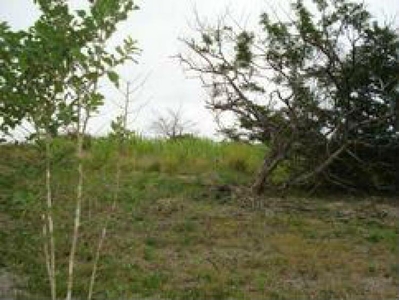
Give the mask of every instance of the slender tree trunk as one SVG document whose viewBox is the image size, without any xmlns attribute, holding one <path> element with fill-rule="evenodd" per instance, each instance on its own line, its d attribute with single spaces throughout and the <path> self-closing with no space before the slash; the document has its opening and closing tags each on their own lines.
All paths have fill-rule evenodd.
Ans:
<svg viewBox="0 0 399 300">
<path fill-rule="evenodd" d="M 120 183 L 121 171 L 119 157 L 117 163 L 116 169 L 117 167 L 116 180 L 116 185 L 110 215 L 108 215 L 104 226 L 101 233 L 97 248 L 94 262 L 91 276 L 90 280 L 88 296 L 87 300 L 91 300 L 92 298 L 94 287 L 96 277 L 98 268 L 98 265 L 103 245 L 106 238 L 108 226 L 111 217 L 116 208 L 116 205 L 118 198 L 120 187 Z"/>
<path fill-rule="evenodd" d="M 77 195 L 75 211 L 74 226 L 72 241 L 70 256 L 69 261 L 68 275 L 67 294 L 67 300 L 71 300 L 72 296 L 73 284 L 74 270 L 75 256 L 79 234 L 81 213 L 82 194 L 83 184 L 83 175 L 82 154 L 82 137 L 78 133 L 78 160 L 79 158 L 78 167 L 78 174 Z"/>
<path fill-rule="evenodd" d="M 251 188 L 252 192 L 258 195 L 263 194 L 265 186 L 268 180 L 270 175 L 276 168 L 280 163 L 282 161 L 286 158 L 287 153 L 293 141 L 292 139 L 289 139 L 285 141 L 276 141 L 271 144 L 275 144 L 271 150 L 271 153 L 266 155 L 263 162 L 261 169 L 260 169 L 255 181 Z"/>
<path fill-rule="evenodd" d="M 45 258 L 46 267 L 49 279 L 50 282 L 51 280 L 51 267 L 49 251 L 49 246 L 47 228 L 47 222 L 45 214 L 42 214 L 43 228 L 42 226 L 43 242 L 43 250 Z"/>
<path fill-rule="evenodd" d="M 277 155 L 269 155 L 265 157 L 261 168 L 256 178 L 256 179 L 251 188 L 252 192 L 258 195 L 262 194 L 264 192 L 264 188 L 268 180 L 269 176 L 275 169 L 278 165 L 284 158 L 284 154 L 281 154 Z"/>
<path fill-rule="evenodd" d="M 83 194 L 83 182 L 84 178 L 83 163 L 83 147 L 84 135 L 86 131 L 86 128 L 89 117 L 88 115 L 84 116 L 84 120 L 82 120 L 83 116 L 82 109 L 82 104 L 79 96 L 79 102 L 78 106 L 79 111 L 78 116 L 77 145 L 78 169 L 78 180 L 76 192 L 76 201 L 74 223 L 72 241 L 69 262 L 68 273 L 67 290 L 67 294 L 66 299 L 71 300 L 72 298 L 73 284 L 74 274 L 75 256 L 77 248 L 80 227 L 81 217 L 81 210 Z"/>
<path fill-rule="evenodd" d="M 118 143 L 117 148 L 118 149 L 116 167 L 115 189 L 111 211 L 111 215 L 115 211 L 120 189 L 121 168 L 120 161 L 123 149 L 122 150 L 125 139 L 125 136 L 127 128 L 128 115 L 131 91 L 130 90 L 130 82 L 127 82 L 126 94 L 124 109 L 122 119 L 122 133 L 118 132 L 117 143 Z M 98 268 L 98 265 L 103 245 L 107 234 L 108 224 L 110 220 L 110 216 L 107 216 L 107 219 L 101 233 L 97 248 L 94 262 L 90 282 L 88 296 L 87 300 L 91 300 L 92 298 L 96 276 Z"/>
<path fill-rule="evenodd" d="M 50 257 L 49 244 L 49 240 L 48 231 L 47 227 L 48 227 L 46 214 L 42 215 L 43 226 L 42 230 L 43 236 L 43 249 L 45 260 L 46 268 L 49 280 L 50 286 L 51 295 L 51 299 L 54 300 L 56 299 L 56 295 L 52 292 L 56 290 L 54 289 L 53 288 L 53 284 L 54 282 L 52 274 L 52 265 Z"/>
<path fill-rule="evenodd" d="M 91 300 L 92 298 L 94 287 L 96 277 L 98 268 L 99 261 L 103 245 L 106 238 L 109 220 L 110 220 L 110 216 L 107 216 L 107 219 L 101 233 L 97 248 L 94 262 L 91 276 L 90 280 L 88 296 L 87 300 Z M 115 211 L 117 199 L 119 193 L 120 171 L 120 164 L 117 164 L 117 185 L 111 209 L 111 216 L 114 211 Z"/>
<path fill-rule="evenodd" d="M 87 299 L 89 300 L 93 299 L 92 298 L 94 287 L 95 282 L 98 266 L 98 264 L 102 248 L 104 241 L 106 237 L 107 232 L 107 228 L 105 225 L 104 227 L 101 234 L 97 248 L 94 262 L 91 276 L 90 280 L 88 296 Z"/>
<path fill-rule="evenodd" d="M 54 300 L 56 299 L 56 285 L 55 248 L 54 233 L 53 210 L 52 198 L 51 177 L 51 166 L 50 159 L 51 161 L 50 137 L 49 133 L 46 133 L 45 143 L 46 169 L 46 197 L 47 209 L 46 213 L 47 221 L 47 228 L 44 232 L 48 239 L 44 242 L 46 243 L 45 248 L 47 248 L 48 258 L 47 256 L 49 266 L 48 267 L 48 271 L 49 279 L 51 294 L 51 299 Z"/>
</svg>

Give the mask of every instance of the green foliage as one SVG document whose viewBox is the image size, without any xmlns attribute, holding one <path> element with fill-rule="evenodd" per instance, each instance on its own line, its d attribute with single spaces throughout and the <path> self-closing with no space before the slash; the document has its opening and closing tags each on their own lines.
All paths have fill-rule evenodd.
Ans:
<svg viewBox="0 0 399 300">
<path fill-rule="evenodd" d="M 107 74 L 108 77 L 111 82 L 117 87 L 119 87 L 119 78 L 118 74 L 113 71 L 108 71 Z"/>
<path fill-rule="evenodd" d="M 251 62 L 253 59 L 253 55 L 251 51 L 251 45 L 254 39 L 254 35 L 245 31 L 242 31 L 237 38 L 237 42 L 235 47 L 236 55 L 235 59 L 238 68 L 247 68 L 250 66 Z"/>
<path fill-rule="evenodd" d="M 399 96 L 399 35 L 393 26 L 377 22 L 367 10 L 365 4 L 348 1 L 316 0 L 306 2 L 300 0 L 292 2 L 288 21 L 268 13 L 260 14 L 260 29 L 249 30 L 227 24 L 202 27 L 198 39 L 187 39 L 185 43 L 192 55 L 181 55 L 181 59 L 187 68 L 200 76 L 210 90 L 211 99 L 207 105 L 217 114 L 219 120 L 223 120 L 223 115 L 236 117 L 222 132 L 235 141 L 241 139 L 266 143 L 270 149 L 260 176 L 254 185 L 254 190 L 259 192 L 266 183 L 273 183 L 273 173 L 283 170 L 278 165 L 289 162 L 288 176 L 280 184 L 286 186 L 319 186 L 338 187 L 351 190 L 393 190 L 399 186 L 399 174 L 394 157 L 399 148 L 399 105 L 397 100 Z M 372 174 L 378 174 L 375 181 L 368 180 Z"/>
<path fill-rule="evenodd" d="M 260 165 L 265 147 L 260 145 L 256 146 L 247 144 L 226 142 L 218 143 L 210 140 L 195 138 L 174 140 L 146 139 L 137 136 L 131 135 L 124 142 L 124 159 L 121 160 L 123 170 L 129 172 L 133 170 L 139 171 L 172 174 L 184 174 L 188 176 L 196 176 L 199 174 L 210 174 L 215 173 L 210 178 L 221 176 L 223 178 L 231 180 L 237 176 L 243 179 L 243 182 L 247 182 Z M 110 161 L 115 161 L 116 157 L 117 149 L 114 136 L 112 134 L 110 137 L 93 139 L 91 143 L 89 161 L 92 166 L 100 167 Z"/>
<path fill-rule="evenodd" d="M 106 75 L 113 84 L 118 85 L 118 76 L 113 69 L 129 60 L 133 60 L 132 56 L 136 50 L 135 44 L 131 38 L 125 39 L 122 45 L 115 49 L 116 53 L 110 53 L 105 44 L 116 30 L 117 24 L 126 19 L 130 10 L 135 8 L 132 0 L 97 0 L 87 12 L 70 12 L 68 2 L 61 0 L 35 0 L 42 14 L 36 22 L 27 31 L 13 32 L 4 24 L 0 24 L 0 42 L 6 59 L 0 63 L 10 63 L 0 71 L 0 130 L 6 133 L 22 122 L 28 122 L 35 130 L 34 134 L 28 138 L 35 141 L 37 147 L 41 152 L 41 157 L 45 171 L 41 169 L 46 186 L 40 185 L 33 197 L 18 193 L 13 196 L 12 201 L 23 207 L 42 198 L 46 198 L 47 207 L 37 213 L 38 219 L 42 216 L 48 220 L 43 230 L 43 245 L 47 252 L 43 270 L 47 266 L 52 299 L 56 299 L 56 274 L 66 275 L 56 268 L 54 239 L 59 239 L 53 233 L 53 215 L 60 206 L 53 207 L 54 190 L 67 190 L 72 188 L 70 183 L 64 186 L 53 180 L 53 167 L 62 164 L 65 168 L 64 175 L 70 176 L 77 164 L 79 169 L 77 187 L 75 223 L 70 256 L 69 267 L 71 271 L 68 276 L 61 278 L 63 283 L 68 282 L 67 298 L 71 298 L 75 251 L 80 225 L 83 182 L 83 161 L 84 151 L 90 149 L 90 140 L 85 136 L 88 119 L 103 103 L 104 97 L 98 90 L 99 80 Z M 70 143 L 62 143 L 62 139 L 55 139 L 62 127 L 76 128 L 76 138 L 73 142 L 77 157 L 71 159 Z M 75 289 L 81 293 L 84 285 L 80 282 Z M 68 236 L 64 234 L 61 239 L 65 243 Z M 57 266 L 65 268 L 65 264 L 57 262 Z M 88 269 L 82 263 L 82 272 Z M 92 255 L 83 253 L 84 258 Z M 36 206 L 41 209 L 40 201 Z M 58 287 L 65 290 L 65 286 Z"/>
<path fill-rule="evenodd" d="M 99 0 L 86 12 L 81 11 L 76 14 L 70 12 L 68 5 L 65 1 L 53 0 L 51 1 L 35 1 L 40 7 L 42 14 L 38 21 L 26 31 L 14 32 L 3 22 L 0 27 L 0 42 L 2 46 L 3 55 L 0 79 L 1 100 L 0 105 L 1 130 L 6 131 L 16 126 L 23 120 L 30 122 L 39 130 L 52 135 L 56 135 L 60 126 L 64 126 L 77 122 L 79 112 L 78 105 L 83 106 L 90 111 L 94 111 L 103 103 L 103 96 L 97 92 L 95 88 L 99 79 L 106 74 L 113 83 L 117 85 L 117 75 L 112 69 L 128 60 L 133 60 L 132 54 L 136 51 L 135 44 L 131 38 L 127 38 L 122 45 L 116 49 L 117 55 L 107 52 L 103 44 L 116 31 L 116 24 L 126 19 L 129 11 L 135 8 L 132 0 L 112 1 Z"/>
</svg>

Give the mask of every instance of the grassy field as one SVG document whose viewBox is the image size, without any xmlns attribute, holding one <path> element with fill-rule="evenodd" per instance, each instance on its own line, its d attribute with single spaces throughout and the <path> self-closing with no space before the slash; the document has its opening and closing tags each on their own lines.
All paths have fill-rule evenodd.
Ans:
<svg viewBox="0 0 399 300">
<path fill-rule="evenodd" d="M 85 182 L 82 232 L 78 252 L 78 263 L 75 284 L 75 297 L 85 298 L 97 243 L 104 220 L 110 219 L 109 232 L 101 258 L 94 299 L 365 299 L 376 300 L 398 299 L 399 273 L 399 216 L 398 199 L 375 197 L 328 196 L 314 197 L 269 194 L 258 198 L 249 195 L 246 188 L 261 161 L 265 148 L 235 143 L 216 143 L 208 140 L 188 139 L 171 142 L 155 140 L 132 139 L 121 156 L 122 178 L 117 209 L 113 213 L 110 209 L 115 186 L 116 149 L 110 139 L 92 139 L 85 152 Z M 0 151 L 0 271 L 15 275 L 19 278 L 14 285 L 26 298 L 26 293 L 42 298 L 48 295 L 48 286 L 41 243 L 41 222 L 40 213 L 44 201 L 43 164 L 37 147 L 25 145 L 2 145 Z M 65 282 L 75 196 L 76 173 L 73 143 L 61 138 L 55 142 L 53 159 L 58 290 L 61 297 L 65 295 Z"/>
</svg>

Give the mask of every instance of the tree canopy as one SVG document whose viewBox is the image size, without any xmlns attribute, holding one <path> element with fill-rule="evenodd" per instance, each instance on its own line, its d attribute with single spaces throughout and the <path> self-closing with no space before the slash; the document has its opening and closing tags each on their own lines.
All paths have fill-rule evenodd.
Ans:
<svg viewBox="0 0 399 300">
<path fill-rule="evenodd" d="M 42 13 L 39 19 L 28 30 L 14 31 L 5 23 L 0 23 L 0 45 L 2 59 L 0 69 L 0 110 L 1 130 L 6 132 L 18 125 L 24 120 L 29 122 L 36 127 L 55 134 L 61 125 L 67 125 L 76 120 L 78 112 L 77 107 L 78 99 L 82 100 L 81 104 L 90 110 L 96 109 L 102 103 L 103 97 L 97 90 L 93 88 L 101 77 L 107 74 L 110 80 L 117 84 L 118 76 L 114 71 L 115 67 L 132 58 L 132 54 L 136 49 L 134 41 L 130 38 L 125 39 L 123 45 L 116 48 L 116 53 L 108 52 L 104 46 L 105 43 L 115 31 L 118 23 L 126 19 L 129 11 L 136 8 L 132 0 L 115 1 L 97 0 L 88 10 L 70 11 L 67 1 L 59 0 L 35 0 Z"/>
<path fill-rule="evenodd" d="M 292 13 L 284 18 L 266 13 L 260 15 L 260 30 L 247 30 L 221 19 L 215 26 L 200 23 L 197 38 L 183 40 L 189 51 L 179 57 L 185 67 L 199 76 L 210 95 L 208 105 L 217 115 L 219 119 L 225 114 L 235 115 L 235 123 L 222 126 L 221 131 L 232 138 L 264 142 L 270 147 L 253 189 L 260 193 L 267 184 L 271 184 L 270 175 L 283 164 L 288 171 L 282 186 L 312 186 L 325 185 L 350 189 L 391 190 L 399 186 L 398 164 L 399 140 L 399 37 L 391 25 L 378 23 L 367 10 L 364 4 L 341 0 L 314 0 L 307 6 L 300 0 L 292 3 Z"/>
</svg>

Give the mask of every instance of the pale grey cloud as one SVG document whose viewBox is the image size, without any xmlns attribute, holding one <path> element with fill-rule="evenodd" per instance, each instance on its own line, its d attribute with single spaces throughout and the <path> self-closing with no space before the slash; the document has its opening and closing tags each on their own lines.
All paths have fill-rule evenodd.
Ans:
<svg viewBox="0 0 399 300">
<path fill-rule="evenodd" d="M 131 127 L 145 133 L 154 117 L 154 111 L 161 111 L 166 108 L 177 108 L 182 105 L 185 116 L 198 123 L 201 134 L 209 136 L 216 131 L 210 114 L 204 107 L 206 96 L 199 81 L 187 78 L 177 60 L 171 57 L 183 49 L 177 38 L 191 34 L 188 23 L 193 22 L 195 8 L 200 16 L 206 17 L 212 20 L 228 9 L 239 19 L 244 19 L 251 23 L 256 23 L 260 12 L 265 8 L 287 9 L 288 1 L 280 0 L 269 1 L 261 0 L 143 0 L 137 2 L 141 9 L 132 13 L 128 20 L 119 26 L 118 32 L 112 40 L 112 44 L 118 44 L 125 36 L 129 35 L 136 39 L 143 52 L 138 58 L 139 64 L 130 64 L 120 69 L 123 78 L 130 80 L 148 75 L 148 79 L 140 94 L 135 99 L 137 108 L 144 102 L 149 102 L 137 118 L 132 119 Z M 39 13 L 33 4 L 33 0 L 17 0 L 7 1 L 3 0 L 0 12 L 0 20 L 9 22 L 16 29 L 26 28 L 38 18 Z M 108 99 L 105 107 L 100 114 L 91 124 L 91 131 L 96 132 L 105 132 L 109 121 L 115 117 L 117 111 L 113 103 L 122 97 L 111 87 L 103 87 Z M 366 0 L 365 2 L 373 14 L 380 18 L 388 16 L 392 19 L 399 14 L 399 4 L 397 0 Z M 69 0 L 74 9 L 84 8 L 87 4 L 87 0 Z M 398 18 L 394 21 L 398 24 Z"/>
</svg>

